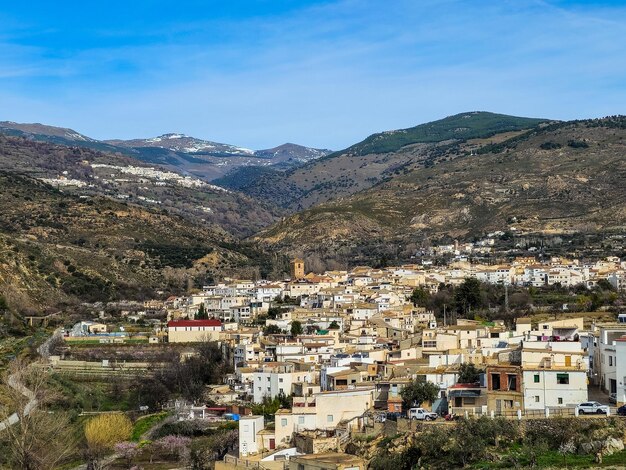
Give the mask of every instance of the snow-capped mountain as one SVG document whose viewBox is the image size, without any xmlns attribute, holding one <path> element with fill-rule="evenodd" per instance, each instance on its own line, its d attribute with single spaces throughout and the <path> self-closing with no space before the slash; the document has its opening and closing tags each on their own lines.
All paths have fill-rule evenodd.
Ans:
<svg viewBox="0 0 626 470">
<path fill-rule="evenodd" d="M 144 139 L 120 140 L 108 140 L 107 143 L 114 145 L 135 148 L 153 147 L 167 149 L 175 152 L 192 153 L 203 153 L 225 155 L 254 155 L 255 151 L 245 148 L 191 137 L 184 134 L 176 133 L 168 133 L 156 137 Z"/>
<path fill-rule="evenodd" d="M 255 154 L 257 157 L 273 159 L 281 161 L 286 161 L 291 160 L 300 162 L 304 162 L 323 157 L 333 152 L 327 149 L 317 149 L 303 146 L 291 143 L 285 143 L 285 144 L 269 149 L 256 151 Z"/>
<path fill-rule="evenodd" d="M 209 181 L 223 176 L 240 167 L 271 167 L 282 170 L 298 166 L 306 162 L 329 154 L 331 151 L 311 148 L 289 143 L 270 149 L 256 151 L 243 147 L 195 138 L 181 133 L 169 133 L 150 138 L 123 140 L 119 139 L 105 140 L 92 139 L 71 129 L 40 124 L 25 124 L 5 121 L 0 123 L 0 134 L 15 136 L 40 141 L 75 147 L 86 147 L 101 151 L 122 154 L 148 163 L 169 167 L 185 174 L 191 174 Z"/>
</svg>

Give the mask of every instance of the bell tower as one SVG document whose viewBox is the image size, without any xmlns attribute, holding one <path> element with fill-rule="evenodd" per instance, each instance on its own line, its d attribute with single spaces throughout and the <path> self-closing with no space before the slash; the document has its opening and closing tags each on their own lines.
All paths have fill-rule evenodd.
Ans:
<svg viewBox="0 0 626 470">
<path fill-rule="evenodd" d="M 304 260 L 303 260 L 299 258 L 296 258 L 291 261 L 291 276 L 292 280 L 299 279 L 303 278 L 305 274 Z"/>
</svg>

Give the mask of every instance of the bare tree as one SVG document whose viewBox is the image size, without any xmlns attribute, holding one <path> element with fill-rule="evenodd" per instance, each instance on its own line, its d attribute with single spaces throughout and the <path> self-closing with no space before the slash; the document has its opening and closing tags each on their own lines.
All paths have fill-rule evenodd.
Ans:
<svg viewBox="0 0 626 470">
<path fill-rule="evenodd" d="M 48 374 L 42 363 L 29 364 L 17 359 L 9 367 L 3 383 L 7 384 L 4 396 L 5 407 L 0 410 L 0 440 L 4 441 L 9 453 L 5 457 L 11 468 L 19 468 L 27 470 L 46 470 L 56 468 L 59 463 L 73 454 L 77 446 L 77 437 L 66 414 L 62 412 L 53 412 L 45 408 L 56 399 L 55 395 L 47 385 Z"/>
</svg>

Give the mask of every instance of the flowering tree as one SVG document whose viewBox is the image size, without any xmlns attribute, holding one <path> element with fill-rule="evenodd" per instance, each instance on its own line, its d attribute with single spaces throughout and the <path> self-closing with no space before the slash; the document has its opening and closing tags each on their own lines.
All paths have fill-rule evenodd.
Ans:
<svg viewBox="0 0 626 470">
<path fill-rule="evenodd" d="M 166 459 L 177 460 L 186 460 L 189 456 L 191 440 L 190 438 L 176 435 L 169 435 L 154 441 L 153 446 L 161 452 L 163 453 Z"/>
<path fill-rule="evenodd" d="M 125 459 L 128 466 L 130 469 L 132 466 L 132 462 L 135 457 L 139 451 L 139 447 L 137 443 L 125 441 L 115 444 L 114 449 L 115 453 L 124 459 Z"/>
</svg>

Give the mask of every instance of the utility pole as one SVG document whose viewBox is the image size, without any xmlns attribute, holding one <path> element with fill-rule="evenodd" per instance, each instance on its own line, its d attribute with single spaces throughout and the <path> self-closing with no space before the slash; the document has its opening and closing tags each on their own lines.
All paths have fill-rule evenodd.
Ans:
<svg viewBox="0 0 626 470">
<path fill-rule="evenodd" d="M 508 283 L 505 282 L 505 313 L 507 313 L 509 312 L 509 308 L 508 289 Z"/>
</svg>

